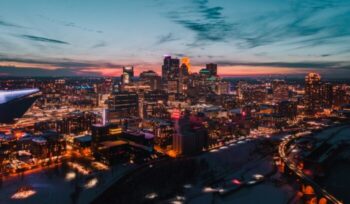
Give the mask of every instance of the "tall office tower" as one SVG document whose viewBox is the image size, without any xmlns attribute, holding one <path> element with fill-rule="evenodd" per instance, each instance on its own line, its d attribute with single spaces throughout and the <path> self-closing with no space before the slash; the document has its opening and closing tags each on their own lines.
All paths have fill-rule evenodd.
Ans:
<svg viewBox="0 0 350 204">
<path fill-rule="evenodd" d="M 108 104 L 108 117 L 110 121 L 117 120 L 121 118 L 138 117 L 139 115 L 139 110 L 138 103 L 139 105 L 138 95 L 134 92 L 130 92 L 125 91 L 121 92 L 116 92 L 112 94 L 109 98 L 107 102 Z"/>
<path fill-rule="evenodd" d="M 171 56 L 166 55 L 165 57 L 164 55 L 164 58 L 162 68 L 162 78 L 165 82 L 167 79 L 170 71 L 171 63 Z"/>
<path fill-rule="evenodd" d="M 171 56 L 165 56 L 164 61 L 162 68 L 162 77 L 163 81 L 172 80 L 177 80 L 179 75 L 179 72 L 180 60 L 175 58 L 176 59 L 172 59 Z"/>
<path fill-rule="evenodd" d="M 306 113 L 311 115 L 316 113 L 316 112 L 320 111 L 321 107 L 321 77 L 319 74 L 315 73 L 309 73 L 305 78 L 305 97 Z"/>
<path fill-rule="evenodd" d="M 185 78 L 185 77 L 189 76 L 189 69 L 187 65 L 186 64 L 182 64 L 180 68 L 179 75 L 180 80 Z"/>
<path fill-rule="evenodd" d="M 348 98 L 345 87 L 341 85 L 337 85 L 339 86 L 334 87 L 334 92 L 333 101 L 335 106 L 339 108 L 340 107 L 345 104 L 349 102 L 348 99 Z"/>
<path fill-rule="evenodd" d="M 333 85 L 329 83 L 325 83 L 321 85 L 321 103 L 322 107 L 327 108 L 331 108 L 333 104 Z"/>
<path fill-rule="evenodd" d="M 210 64 L 206 64 L 206 69 L 209 70 L 211 76 L 217 76 L 217 64 L 211 63 Z"/>
<path fill-rule="evenodd" d="M 139 77 L 140 81 L 142 81 L 146 84 L 150 86 L 151 90 L 160 90 L 161 88 L 161 78 L 156 72 L 149 70 L 150 71 L 145 71 L 141 73 Z"/>
<path fill-rule="evenodd" d="M 123 67 L 123 73 L 128 73 L 131 78 L 134 77 L 134 67 L 132 66 L 125 66 L 127 67 Z"/>
<path fill-rule="evenodd" d="M 134 67 L 132 66 L 125 66 L 127 67 L 123 67 L 122 80 L 122 84 L 130 84 L 128 83 L 132 82 L 134 75 Z"/>
<path fill-rule="evenodd" d="M 274 80 L 271 85 L 273 96 L 273 100 L 277 102 L 281 101 L 288 100 L 289 96 L 289 93 L 288 86 L 284 80 Z"/>
<path fill-rule="evenodd" d="M 186 66 L 188 74 L 189 73 L 190 73 L 191 64 L 190 63 L 190 58 L 188 57 L 183 57 L 181 60 L 181 64 Z"/>
<path fill-rule="evenodd" d="M 237 89 L 237 93 L 238 97 L 239 100 L 243 100 L 244 98 L 244 93 L 248 88 L 248 83 L 243 81 L 239 81 L 237 85 L 236 84 Z"/>
<path fill-rule="evenodd" d="M 175 130 L 176 131 L 173 136 L 173 150 L 179 155 L 190 155 L 194 154 L 199 153 L 208 147 L 208 134 L 205 128 L 198 117 L 194 116 L 185 115 L 184 117 L 173 117 L 174 122 Z"/>
</svg>

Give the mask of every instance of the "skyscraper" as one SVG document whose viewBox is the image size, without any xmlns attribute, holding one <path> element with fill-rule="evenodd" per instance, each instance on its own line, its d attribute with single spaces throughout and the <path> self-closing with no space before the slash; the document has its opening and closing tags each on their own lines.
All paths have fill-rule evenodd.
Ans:
<svg viewBox="0 0 350 204">
<path fill-rule="evenodd" d="M 132 82 L 134 75 L 134 67 L 132 66 L 125 66 L 127 67 L 123 67 L 122 82 L 122 84 L 130 84 L 128 83 Z"/>
<path fill-rule="evenodd" d="M 151 88 L 151 90 L 160 90 L 161 88 L 161 77 L 155 72 L 151 70 L 147 71 L 145 71 L 141 73 L 139 79 L 150 86 Z"/>
<path fill-rule="evenodd" d="M 128 73 L 130 77 L 134 77 L 134 67 L 132 66 L 125 66 L 127 67 L 123 67 L 123 73 Z"/>
<path fill-rule="evenodd" d="M 322 107 L 327 108 L 331 108 L 333 104 L 333 85 L 329 83 L 325 83 L 321 85 L 321 103 Z"/>
<path fill-rule="evenodd" d="M 162 77 L 163 81 L 171 80 L 175 80 L 178 78 L 179 74 L 180 60 L 176 58 L 174 59 L 170 57 L 172 56 L 165 56 L 164 61 L 162 68 Z"/>
<path fill-rule="evenodd" d="M 311 115 L 316 113 L 317 112 L 321 109 L 321 76 L 317 73 L 309 73 L 305 78 L 305 97 L 306 113 Z"/>
<path fill-rule="evenodd" d="M 209 70 L 211 76 L 217 76 L 217 64 L 211 63 L 207 64 L 206 65 L 206 69 Z"/>
<path fill-rule="evenodd" d="M 115 119 L 131 117 L 138 117 L 139 115 L 139 104 L 138 95 L 134 92 L 130 92 L 125 91 L 121 92 L 116 92 L 111 95 L 108 100 L 108 116 L 111 121 Z"/>
</svg>

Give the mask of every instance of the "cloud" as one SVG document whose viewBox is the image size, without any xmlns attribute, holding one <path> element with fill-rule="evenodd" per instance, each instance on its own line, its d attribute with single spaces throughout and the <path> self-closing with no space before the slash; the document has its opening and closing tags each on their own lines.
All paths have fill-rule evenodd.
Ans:
<svg viewBox="0 0 350 204">
<path fill-rule="evenodd" d="M 48 38 L 44 37 L 35 36 L 31 35 L 21 35 L 18 37 L 22 37 L 21 38 L 33 41 L 44 42 L 50 43 L 61 44 L 69 44 L 69 43 L 64 41 L 53 39 Z"/>
<path fill-rule="evenodd" d="M 30 68 L 13 67 L 5 66 L 0 66 L 0 75 L 7 76 L 17 77 L 36 76 L 50 77 L 57 76 L 76 76 L 78 72 L 76 71 L 78 70 L 64 69 L 59 69 L 51 70 L 40 68 L 34 68 L 36 67 Z"/>
<path fill-rule="evenodd" d="M 5 20 L 0 20 L 0 26 L 10 27 L 21 28 L 23 27 L 9 22 L 3 21 Z"/>
<path fill-rule="evenodd" d="M 333 45 L 340 37 L 350 36 L 350 30 L 348 26 L 348 23 L 350 19 L 349 11 L 349 5 L 346 6 L 339 1 L 291 1 L 287 8 L 272 12 L 257 15 L 251 18 L 248 18 L 241 23 L 238 27 L 239 32 L 235 32 L 234 36 L 242 41 L 241 44 L 241 48 L 252 48 L 267 45 L 284 41 L 290 41 L 299 48 L 314 47 L 322 45 Z M 248 29 L 245 25 L 253 25 Z"/>
<path fill-rule="evenodd" d="M 250 62 L 230 61 L 218 61 L 214 62 L 222 66 L 240 66 L 271 67 L 277 67 L 282 68 L 280 67 L 291 68 L 301 68 L 320 69 L 349 69 L 350 71 L 350 61 L 327 61 L 315 62 L 311 61 L 291 62 Z"/>
<path fill-rule="evenodd" d="M 210 7 L 207 0 L 197 0 L 193 2 L 193 6 L 188 7 L 183 9 L 171 12 L 167 15 L 171 20 L 196 33 L 196 41 L 222 41 L 226 39 L 232 31 L 233 27 L 233 24 L 227 22 L 222 13 L 223 7 Z M 191 46 L 195 46 L 200 44 L 192 43 Z"/>
<path fill-rule="evenodd" d="M 99 67 L 110 68 L 120 68 L 124 66 L 125 65 L 111 63 L 102 61 L 94 61 L 82 60 L 78 60 L 63 58 L 56 59 L 48 58 L 47 59 L 43 58 L 38 59 L 36 58 L 15 57 L 11 57 L 3 55 L 0 55 L 0 63 L 3 62 L 7 62 L 16 64 L 16 63 L 41 65 L 46 66 L 44 65 L 49 65 L 53 67 L 62 68 L 72 68 L 70 69 L 79 68 Z"/>
<path fill-rule="evenodd" d="M 63 26 L 79 29 L 84 31 L 88 32 L 101 33 L 99 34 L 103 33 L 103 31 L 79 25 L 73 22 L 60 20 L 56 19 L 43 15 L 37 15 L 41 18 L 52 23 Z"/>
<path fill-rule="evenodd" d="M 158 37 L 157 44 L 161 44 L 174 41 L 179 40 L 179 38 L 175 37 L 176 36 L 172 33 L 167 33 L 169 34 L 163 35 Z"/>
<path fill-rule="evenodd" d="M 0 54 L 0 75 L 13 76 L 119 76 L 124 65 L 125 64 L 117 64 L 104 61 L 95 60 L 95 61 L 82 60 L 78 60 L 63 58 L 56 59 L 50 58 L 44 59 L 46 58 L 29 58 L 18 56 L 13 57 Z M 145 64 L 134 64 L 136 66 L 141 67 Z"/>
<path fill-rule="evenodd" d="M 104 42 L 100 42 L 95 44 L 91 47 L 94 48 L 98 48 L 105 47 L 108 45 Z"/>
<path fill-rule="evenodd" d="M 222 42 L 231 42 L 236 45 L 238 49 L 248 49 L 280 43 L 279 49 L 287 49 L 291 47 L 298 49 L 311 48 L 326 45 L 331 47 L 336 46 L 350 36 L 350 29 L 349 25 L 350 19 L 350 5 L 348 1 L 330 0 L 323 1 L 301 0 L 297 0 L 289 1 L 279 5 L 277 10 L 267 6 L 268 7 L 257 12 L 251 8 L 249 4 L 241 3 L 250 12 L 242 17 L 237 15 L 231 18 L 223 14 L 224 8 L 220 6 L 211 6 L 214 2 L 209 5 L 208 0 L 192 0 L 190 5 L 168 13 L 167 17 L 176 23 L 194 32 L 196 41 L 186 44 L 190 47 L 200 47 L 211 43 Z M 235 14 L 236 8 L 231 8 L 231 13 Z"/>
</svg>

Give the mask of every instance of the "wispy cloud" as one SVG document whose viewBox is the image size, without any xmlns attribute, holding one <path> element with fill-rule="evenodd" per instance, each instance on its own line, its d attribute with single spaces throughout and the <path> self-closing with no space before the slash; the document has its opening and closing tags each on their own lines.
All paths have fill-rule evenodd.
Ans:
<svg viewBox="0 0 350 204">
<path fill-rule="evenodd" d="M 188 7 L 181 10 L 174 11 L 167 15 L 173 21 L 196 33 L 196 40 L 201 41 L 222 41 L 226 39 L 229 35 L 233 28 L 233 24 L 228 22 L 222 14 L 223 7 L 210 7 L 207 0 L 193 0 L 193 6 Z"/>
<path fill-rule="evenodd" d="M 78 60 L 62 58 L 54 59 L 56 58 L 46 58 L 48 59 L 42 58 L 39 59 L 37 58 L 13 57 L 2 55 L 0 55 L 0 62 L 25 63 L 29 64 L 44 65 L 42 66 L 48 65 L 59 68 L 68 68 L 72 69 L 85 68 L 94 67 L 94 68 L 98 67 L 111 68 L 120 68 L 124 66 L 125 65 L 111 63 L 103 61 L 98 61 Z"/>
<path fill-rule="evenodd" d="M 326 61 L 320 62 L 310 61 L 290 62 L 251 62 L 231 61 L 216 61 L 219 65 L 224 66 L 242 66 L 263 67 L 277 67 L 282 68 L 280 67 L 291 68 L 303 68 L 322 69 L 349 69 L 350 71 L 350 61 Z"/>
<path fill-rule="evenodd" d="M 0 74 L 10 76 L 78 76 L 119 76 L 121 72 L 123 66 L 126 66 L 126 64 L 119 64 L 111 63 L 107 61 L 97 60 L 82 60 L 62 58 L 37 58 L 35 57 L 29 58 L 21 56 L 9 56 L 5 54 L 0 54 Z M 135 62 L 135 66 L 141 67 L 145 64 L 136 64 Z"/>
<path fill-rule="evenodd" d="M 83 31 L 89 32 L 100 33 L 104 33 L 102 32 L 104 31 L 95 29 L 88 27 L 84 27 L 86 26 L 79 25 L 73 22 L 60 20 L 56 19 L 43 15 L 37 15 L 41 18 L 52 23 L 63 26 L 79 29 Z"/>
<path fill-rule="evenodd" d="M 21 38 L 33 41 L 44 42 L 50 43 L 61 44 L 70 44 L 70 43 L 63 41 L 49 38 L 37 36 L 29 35 L 19 35 L 20 38 L 21 36 Z"/>
<path fill-rule="evenodd" d="M 106 47 L 107 45 L 108 44 L 104 42 L 100 42 L 95 44 L 91 47 L 93 48 L 97 48 Z"/>
<path fill-rule="evenodd" d="M 13 67 L 9 66 L 0 66 L 0 76 L 13 76 L 17 77 L 36 76 L 43 76 L 47 77 L 60 76 L 75 76 L 79 73 L 75 70 L 61 68 L 63 69 L 60 69 L 51 70 L 40 68 L 34 68 L 36 67 L 30 68 Z"/>
<path fill-rule="evenodd" d="M 203 46 L 207 43 L 224 42 L 234 42 L 239 49 L 249 49 L 261 46 L 270 45 L 277 43 L 285 43 L 289 41 L 289 46 L 295 46 L 296 49 L 300 49 L 325 45 L 332 46 L 350 36 L 350 29 L 349 25 L 350 19 L 350 2 L 337 0 L 314 1 L 310 0 L 295 0 L 284 3 L 283 8 L 252 13 L 243 17 L 229 18 L 223 14 L 224 8 L 220 6 L 209 6 L 214 3 L 207 0 L 192 0 L 192 5 L 170 12 L 167 15 L 172 21 L 192 31 L 196 34 L 196 38 L 194 42 L 188 44 L 188 46 L 193 47 Z M 235 13 L 234 8 L 229 8 Z"/>
<path fill-rule="evenodd" d="M 239 32 L 234 33 L 235 37 L 242 40 L 241 47 L 244 48 L 252 48 L 285 41 L 289 41 L 298 49 L 310 47 L 315 47 L 323 45 L 333 46 L 337 42 L 341 41 L 339 38 L 350 36 L 350 30 L 348 26 L 350 19 L 349 10 L 350 12 L 350 4 L 346 5 L 341 1 L 307 1 L 291 1 L 287 8 L 276 11 L 258 15 L 252 18 L 248 18 L 239 25 Z M 254 25 L 247 29 L 244 25 Z"/>
<path fill-rule="evenodd" d="M 177 38 L 173 33 L 167 33 L 169 34 L 159 36 L 157 42 L 157 44 L 161 44 L 174 41 L 179 40 L 178 36 Z"/>
<path fill-rule="evenodd" d="M 1 20 L 0 21 L 0 26 L 13 27 L 19 27 L 21 26 L 17 25 Z"/>
</svg>

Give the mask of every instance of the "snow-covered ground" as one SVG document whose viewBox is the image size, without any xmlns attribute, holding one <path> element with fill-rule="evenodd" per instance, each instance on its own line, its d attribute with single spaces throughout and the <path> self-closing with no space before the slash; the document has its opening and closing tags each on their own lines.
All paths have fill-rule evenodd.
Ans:
<svg viewBox="0 0 350 204">
<path fill-rule="evenodd" d="M 293 192 L 294 190 L 287 186 L 277 187 L 273 183 L 269 182 L 263 183 L 250 188 L 243 188 L 236 192 L 224 197 L 214 196 L 214 194 L 204 194 L 195 198 L 191 200 L 190 204 L 209 204 L 213 203 L 222 204 L 236 203 L 259 204 L 280 204 L 287 203 L 291 196 L 293 196 Z"/>
<path fill-rule="evenodd" d="M 215 169 L 216 177 L 221 179 L 215 184 L 209 185 L 205 182 L 200 182 L 188 189 L 185 189 L 184 198 L 186 199 L 186 203 L 202 204 L 211 203 L 264 203 L 279 204 L 288 203 L 288 200 L 296 194 L 295 190 L 285 182 L 275 170 L 272 155 L 257 151 L 257 147 L 262 146 L 261 141 L 257 140 L 251 140 L 227 146 L 229 148 L 222 148 L 217 151 L 213 151 L 202 155 L 198 157 L 199 160 L 204 159 L 209 162 L 210 168 Z M 219 195 L 218 193 L 221 180 L 225 182 L 237 179 L 244 183 L 251 181 L 253 176 L 258 174 L 265 177 L 264 181 L 255 185 L 246 185 L 239 189 L 224 196 Z M 176 203 L 181 203 L 181 200 L 176 200 L 176 196 L 174 198 L 168 201 L 178 201 Z"/>
<path fill-rule="evenodd" d="M 120 166 L 116 166 L 108 170 L 100 171 L 95 170 L 91 175 L 87 176 L 70 167 L 59 166 L 30 173 L 24 176 L 19 175 L 14 177 L 4 179 L 2 183 L 0 183 L 0 203 L 13 204 L 42 204 L 46 203 L 51 204 L 59 204 L 66 203 L 68 204 L 72 202 L 72 193 L 75 191 L 80 193 L 76 202 L 80 204 L 89 203 L 127 172 L 135 167 L 134 165 L 125 166 L 121 165 Z M 23 199 L 12 199 L 11 196 L 22 186 L 28 186 L 33 189 L 36 193 L 30 197 Z M 80 188 L 80 191 L 76 190 Z"/>
</svg>

